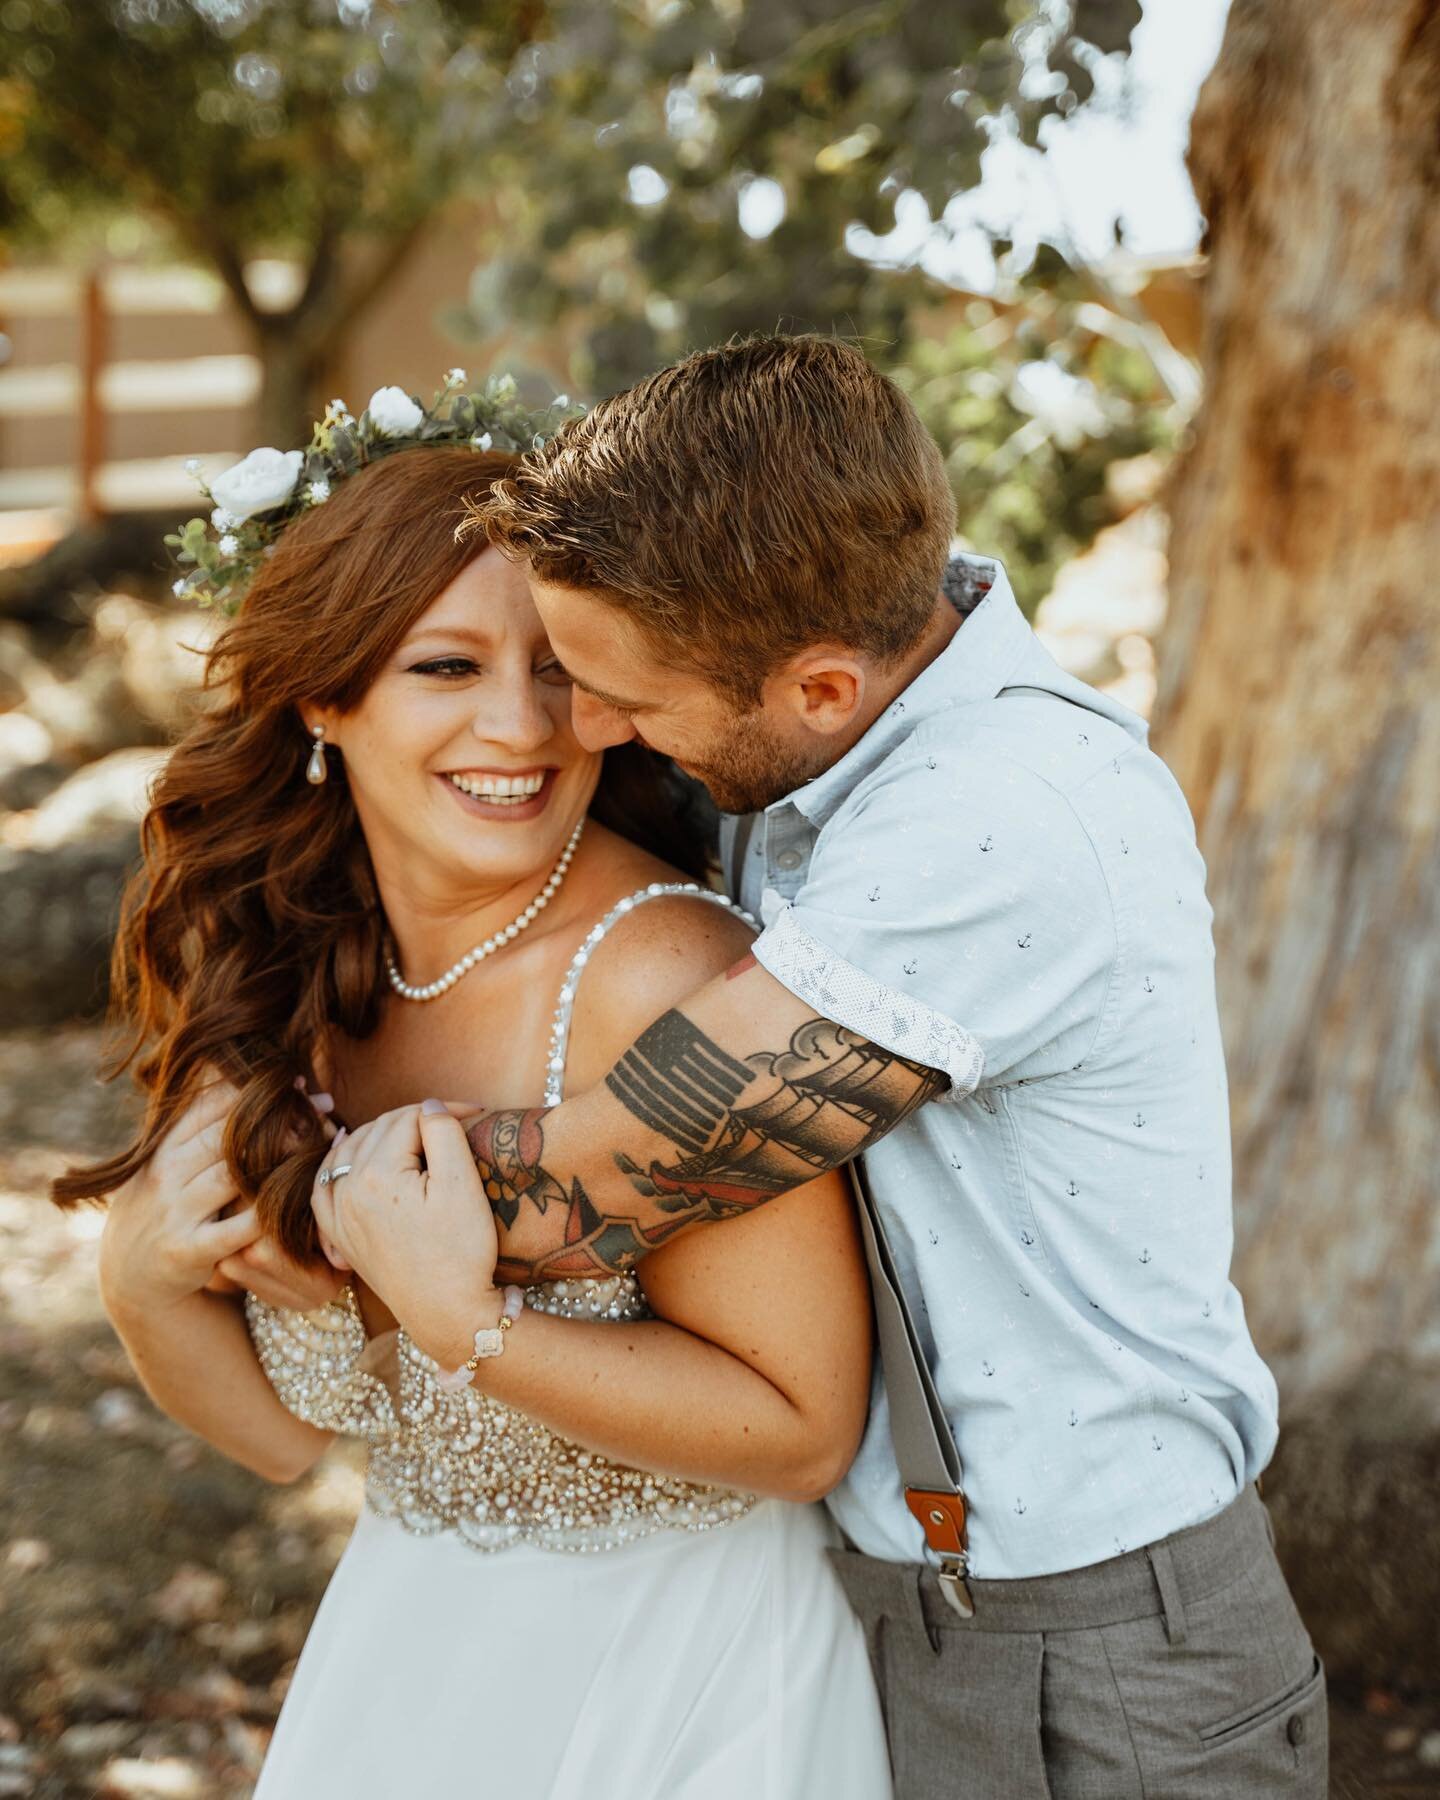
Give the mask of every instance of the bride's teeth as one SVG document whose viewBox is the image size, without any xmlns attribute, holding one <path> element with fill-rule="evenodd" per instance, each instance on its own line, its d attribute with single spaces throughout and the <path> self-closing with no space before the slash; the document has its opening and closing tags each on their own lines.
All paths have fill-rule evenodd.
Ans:
<svg viewBox="0 0 1440 1800">
<path fill-rule="evenodd" d="M 483 798 L 493 804 L 520 804 L 538 794 L 544 785 L 545 777 L 544 772 L 531 775 L 514 777 L 500 777 L 486 776 L 474 777 L 452 774 L 447 777 L 455 787 L 473 797 Z"/>
</svg>

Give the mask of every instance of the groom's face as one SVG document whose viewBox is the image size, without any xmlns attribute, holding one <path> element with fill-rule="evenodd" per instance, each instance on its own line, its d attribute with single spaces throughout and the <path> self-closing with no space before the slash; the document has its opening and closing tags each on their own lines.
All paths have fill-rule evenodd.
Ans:
<svg viewBox="0 0 1440 1800">
<path fill-rule="evenodd" d="M 740 813 L 761 810 L 817 775 L 826 764 L 823 750 L 796 729 L 784 708 L 766 702 L 744 711 L 705 678 L 660 661 L 627 617 L 590 595 L 530 579 L 531 592 L 554 651 L 573 683 L 572 707 L 575 734 L 585 749 L 595 751 L 636 739 L 672 759 L 688 774 L 704 784 L 721 811 Z"/>
</svg>

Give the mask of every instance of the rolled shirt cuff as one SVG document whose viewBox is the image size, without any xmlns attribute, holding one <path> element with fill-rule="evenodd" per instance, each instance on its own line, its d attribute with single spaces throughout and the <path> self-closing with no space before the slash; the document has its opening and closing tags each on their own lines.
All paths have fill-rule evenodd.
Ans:
<svg viewBox="0 0 1440 1800">
<path fill-rule="evenodd" d="M 950 1080 L 949 1100 L 965 1098 L 979 1086 L 986 1061 L 979 1041 L 950 1018 L 902 990 L 886 986 L 835 953 L 809 932 L 792 905 L 777 915 L 751 946 L 756 960 L 785 987 L 815 1009 L 817 1014 L 908 1060 L 943 1072 Z"/>
</svg>

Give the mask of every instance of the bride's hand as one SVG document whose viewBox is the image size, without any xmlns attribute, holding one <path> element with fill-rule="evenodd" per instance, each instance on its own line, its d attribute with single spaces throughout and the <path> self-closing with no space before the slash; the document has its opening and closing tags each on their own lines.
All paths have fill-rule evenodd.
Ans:
<svg viewBox="0 0 1440 1800">
<path fill-rule="evenodd" d="M 493 1217 L 463 1128 L 443 1103 L 428 1100 L 423 1107 L 405 1107 L 385 1114 L 332 1143 L 312 1194 L 312 1208 L 322 1240 L 374 1290 L 414 1342 L 445 1368 L 456 1367 L 471 1355 L 475 1330 L 497 1323 L 502 1299 L 492 1280 L 499 1247 Z"/>
</svg>

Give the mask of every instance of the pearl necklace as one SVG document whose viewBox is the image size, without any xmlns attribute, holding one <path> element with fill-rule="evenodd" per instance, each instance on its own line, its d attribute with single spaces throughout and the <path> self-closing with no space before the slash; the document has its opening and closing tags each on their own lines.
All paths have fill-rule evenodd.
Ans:
<svg viewBox="0 0 1440 1800">
<path fill-rule="evenodd" d="M 530 926 L 561 886 L 580 841 L 586 821 L 582 815 L 544 888 L 510 924 L 468 952 L 432 983 L 422 986 L 413 986 L 405 982 L 390 951 L 386 952 L 386 970 L 392 989 L 402 999 L 418 1002 L 432 1000 L 447 992 L 476 965 Z"/>
</svg>

